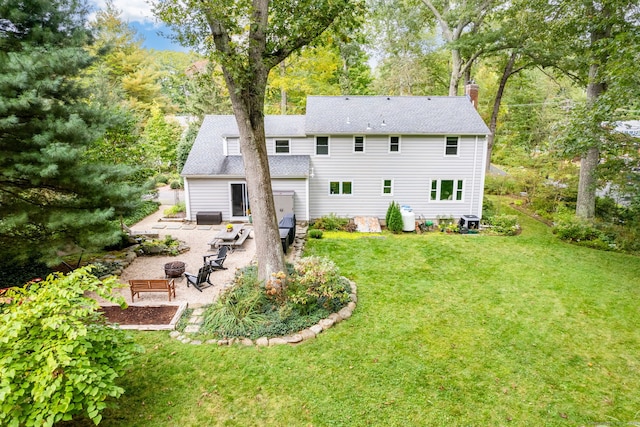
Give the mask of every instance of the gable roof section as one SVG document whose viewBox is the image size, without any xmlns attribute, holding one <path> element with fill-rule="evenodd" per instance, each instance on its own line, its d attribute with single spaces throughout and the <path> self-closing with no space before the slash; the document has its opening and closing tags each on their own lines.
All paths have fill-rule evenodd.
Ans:
<svg viewBox="0 0 640 427">
<path fill-rule="evenodd" d="M 218 175 L 243 177 L 245 173 L 242 157 L 237 155 L 225 156 L 223 147 L 224 137 L 239 137 L 237 123 L 233 115 L 211 115 L 205 117 L 181 174 L 185 176 L 207 176 Z M 282 177 L 300 177 L 308 175 L 310 166 L 310 156 L 292 155 L 279 155 L 277 156 L 269 156 L 269 161 L 271 176 L 275 178 Z M 265 123 L 266 134 L 267 138 L 278 137 L 304 137 L 304 116 L 293 116 L 265 116 Z"/>
<path fill-rule="evenodd" d="M 491 132 L 466 96 L 455 97 L 441 96 L 428 97 L 424 96 L 407 96 L 403 97 L 385 96 L 308 96 L 307 102 L 305 130 L 308 135 L 337 134 L 362 135 L 372 134 L 439 135 L 455 134 L 466 135 L 486 135 Z"/>
</svg>

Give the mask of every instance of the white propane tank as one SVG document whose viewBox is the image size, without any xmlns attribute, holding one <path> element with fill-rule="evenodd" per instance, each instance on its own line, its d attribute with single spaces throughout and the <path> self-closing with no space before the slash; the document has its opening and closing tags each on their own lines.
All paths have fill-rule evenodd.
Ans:
<svg viewBox="0 0 640 427">
<path fill-rule="evenodd" d="M 415 215 L 412 211 L 412 209 L 408 206 L 403 205 L 401 208 L 401 212 L 403 223 L 403 231 L 410 232 L 415 231 Z"/>
</svg>

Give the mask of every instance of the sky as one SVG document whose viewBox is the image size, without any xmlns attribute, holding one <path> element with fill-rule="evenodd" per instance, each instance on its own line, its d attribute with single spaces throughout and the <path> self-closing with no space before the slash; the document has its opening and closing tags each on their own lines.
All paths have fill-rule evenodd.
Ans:
<svg viewBox="0 0 640 427">
<path fill-rule="evenodd" d="M 114 5 L 121 13 L 121 19 L 131 25 L 144 40 L 142 44 L 144 48 L 162 50 L 188 51 L 189 50 L 158 34 L 159 32 L 170 33 L 167 27 L 157 22 L 151 11 L 151 7 L 146 0 L 113 0 Z M 89 0 L 90 4 L 97 9 L 103 8 L 105 4 L 105 0 Z"/>
</svg>

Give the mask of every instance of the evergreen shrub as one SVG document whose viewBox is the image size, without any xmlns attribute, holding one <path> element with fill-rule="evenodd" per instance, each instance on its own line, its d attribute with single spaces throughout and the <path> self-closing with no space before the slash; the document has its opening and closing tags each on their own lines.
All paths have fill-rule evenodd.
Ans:
<svg viewBox="0 0 640 427">
<path fill-rule="evenodd" d="M 401 212 L 399 204 L 395 202 L 391 202 L 387 211 L 386 219 L 386 223 L 387 229 L 394 233 L 398 233 L 402 232 L 403 228 L 403 221 Z"/>
</svg>

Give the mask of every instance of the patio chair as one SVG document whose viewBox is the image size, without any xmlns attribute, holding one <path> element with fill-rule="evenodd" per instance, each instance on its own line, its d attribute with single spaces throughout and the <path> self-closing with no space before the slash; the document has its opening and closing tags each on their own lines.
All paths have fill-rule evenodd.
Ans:
<svg viewBox="0 0 640 427">
<path fill-rule="evenodd" d="M 217 254 L 203 256 L 204 264 L 210 266 L 212 270 L 224 270 L 228 268 L 222 266 L 227 256 L 228 246 L 224 245 L 220 247 L 220 248 Z"/>
<path fill-rule="evenodd" d="M 212 270 L 210 266 L 206 265 L 199 269 L 198 274 L 196 275 L 188 273 L 183 273 L 187 279 L 187 288 L 191 284 L 198 290 L 202 293 L 202 290 L 214 285 L 210 281 L 210 275 Z"/>
</svg>

